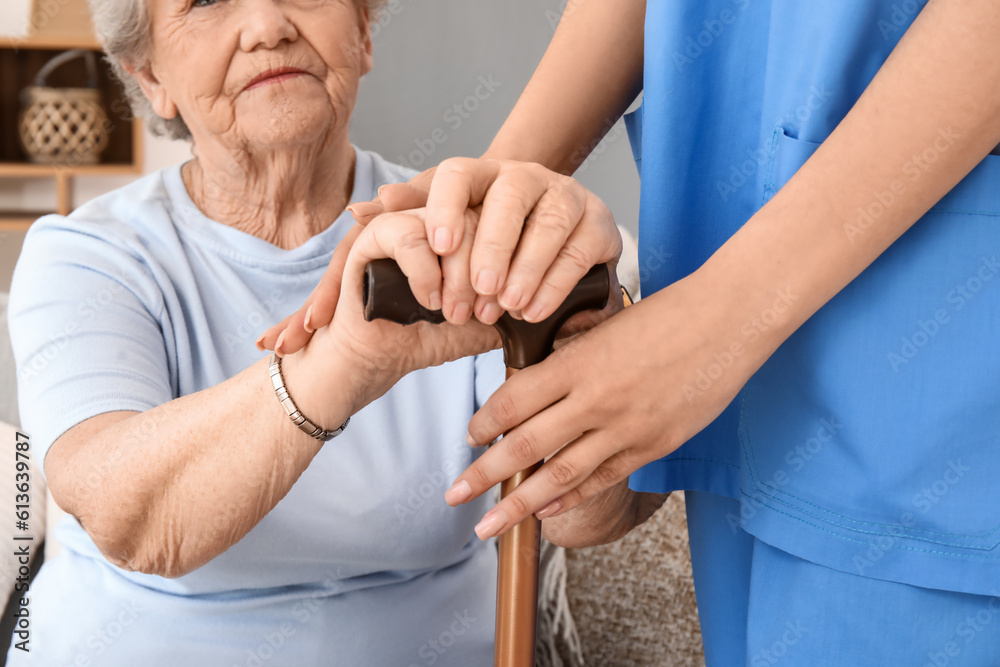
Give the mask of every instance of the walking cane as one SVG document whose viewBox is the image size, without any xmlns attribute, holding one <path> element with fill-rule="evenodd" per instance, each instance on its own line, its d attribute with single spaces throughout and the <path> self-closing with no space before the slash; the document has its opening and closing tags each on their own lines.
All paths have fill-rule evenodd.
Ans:
<svg viewBox="0 0 1000 667">
<path fill-rule="evenodd" d="M 495 660 L 495 667 L 534 667 L 540 540 L 540 521 L 532 514 L 502 535 L 499 542 Z M 539 323 L 528 323 L 505 314 L 494 324 L 501 337 L 508 380 L 519 370 L 540 362 L 550 354 L 558 331 L 571 316 L 586 310 L 604 308 L 607 304 L 610 285 L 609 267 L 605 264 L 594 266 L 583 278 L 553 315 Z M 421 321 L 440 323 L 446 321 L 441 311 L 431 311 L 419 305 L 410 290 L 407 279 L 393 259 L 375 260 L 367 265 L 363 290 L 365 320 L 384 319 L 406 325 Z M 541 466 L 537 464 L 519 472 L 501 484 L 501 496 L 506 497 Z"/>
</svg>

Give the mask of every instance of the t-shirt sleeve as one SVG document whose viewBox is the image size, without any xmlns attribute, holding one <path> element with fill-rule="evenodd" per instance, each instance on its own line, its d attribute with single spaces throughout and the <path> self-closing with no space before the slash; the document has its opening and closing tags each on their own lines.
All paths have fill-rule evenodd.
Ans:
<svg viewBox="0 0 1000 667">
<path fill-rule="evenodd" d="M 479 409 L 499 386 L 505 381 L 505 370 L 502 350 L 494 350 L 477 356 L 475 362 L 475 410 Z"/>
<path fill-rule="evenodd" d="M 35 223 L 27 234 L 12 280 L 9 313 L 9 325 L 18 379 L 18 399 L 22 430 L 29 435 L 36 459 L 42 461 L 54 441 L 68 429 L 95 415 L 118 410 L 145 411 L 172 399 L 166 347 L 159 317 L 164 312 L 162 294 L 139 255 L 97 234 L 97 230 L 62 217 L 50 216 Z"/>
</svg>

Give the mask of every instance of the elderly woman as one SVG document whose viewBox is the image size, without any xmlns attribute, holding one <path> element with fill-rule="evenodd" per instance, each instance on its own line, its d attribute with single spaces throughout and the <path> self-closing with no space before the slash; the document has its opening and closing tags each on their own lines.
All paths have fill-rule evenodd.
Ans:
<svg viewBox="0 0 1000 667">
<path fill-rule="evenodd" d="M 342 242 L 353 223 L 346 204 L 371 199 L 381 184 L 404 181 L 414 174 L 350 145 L 347 131 L 360 77 L 371 68 L 370 0 L 91 0 L 95 24 L 136 108 L 156 130 L 193 141 L 196 157 L 99 198 L 66 217 L 49 216 L 32 226 L 14 275 L 10 310 L 23 422 L 57 503 L 71 514 L 56 530 L 65 551 L 42 568 L 32 588 L 33 665 L 205 665 L 483 665 L 492 663 L 495 549 L 474 539 L 473 528 L 483 503 L 452 511 L 442 500 L 443 490 L 474 457 L 464 440 L 468 419 L 502 378 L 496 334 L 469 315 L 493 304 L 474 300 L 467 276 L 472 247 L 442 275 L 418 212 L 385 217 Z M 304 302 L 335 257 L 354 239 L 337 316 L 302 351 L 284 358 L 261 358 L 252 337 Z M 360 277 L 365 262 L 379 256 L 395 256 L 430 308 L 445 307 L 453 324 L 407 326 L 361 320 Z M 609 214 L 589 198 L 588 228 L 540 235 L 513 253 L 518 234 L 508 235 L 509 283 L 524 252 L 554 267 L 568 255 L 606 262 L 620 250 Z M 570 182 L 551 199 L 556 209 L 580 194 Z M 543 283 L 537 268 L 522 286 L 530 295 Z M 29 664 L 28 655 L 12 649 L 9 665 Z"/>
</svg>

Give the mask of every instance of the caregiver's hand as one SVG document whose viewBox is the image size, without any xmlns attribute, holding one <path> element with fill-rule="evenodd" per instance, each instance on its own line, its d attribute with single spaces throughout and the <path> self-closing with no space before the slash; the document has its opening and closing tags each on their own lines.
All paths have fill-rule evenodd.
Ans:
<svg viewBox="0 0 1000 667">
<path fill-rule="evenodd" d="M 512 161 L 456 158 L 444 161 L 437 169 L 424 172 L 408 183 L 383 186 L 376 201 L 351 206 L 360 225 L 382 213 L 426 205 L 426 237 L 441 257 L 442 281 L 439 287 L 440 306 L 449 322 L 461 324 L 474 314 L 481 322 L 494 323 L 505 309 L 520 314 L 529 321 L 538 321 L 550 315 L 592 265 L 605 262 L 615 265 L 621 252 L 621 240 L 611 214 L 601 200 L 572 179 L 535 164 Z M 263 335 L 257 345 L 267 347 L 280 341 L 279 352 L 285 354 L 299 350 L 314 330 L 330 323 L 339 289 L 337 278 L 324 279 L 301 310 Z M 467 209 L 481 207 L 481 218 L 472 226 L 464 213 Z M 338 271 L 332 261 L 330 272 Z"/>
<path fill-rule="evenodd" d="M 732 345 L 740 340 L 741 312 L 728 303 L 704 299 L 709 287 L 697 271 L 582 334 L 541 363 L 517 373 L 493 394 L 470 423 L 470 444 L 486 445 L 506 431 L 506 435 L 457 478 L 445 498 L 452 506 L 469 501 L 520 470 L 551 456 L 540 469 L 486 515 L 475 531 L 482 539 L 500 534 L 534 512 L 543 520 L 561 514 L 625 479 L 634 470 L 675 450 L 719 415 L 770 352 L 766 345 L 732 354 Z M 725 370 L 707 386 L 697 378 L 716 365 Z"/>
<path fill-rule="evenodd" d="M 549 170 L 539 164 L 507 160 L 452 158 L 439 165 L 427 197 L 427 234 L 436 252 L 442 256 L 445 273 L 444 314 L 471 304 L 478 319 L 492 324 L 503 310 L 521 314 L 526 321 L 537 322 L 551 315 L 590 268 L 599 263 L 617 264 L 623 246 L 612 215 L 600 199 L 572 178 Z M 463 219 L 465 208 L 482 205 L 481 219 L 469 246 Z M 468 262 L 463 257 L 465 248 L 469 248 Z"/>
</svg>

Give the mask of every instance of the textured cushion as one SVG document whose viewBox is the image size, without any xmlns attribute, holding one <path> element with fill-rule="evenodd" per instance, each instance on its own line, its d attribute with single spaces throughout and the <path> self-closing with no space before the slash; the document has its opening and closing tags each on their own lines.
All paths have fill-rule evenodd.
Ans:
<svg viewBox="0 0 1000 667">
<path fill-rule="evenodd" d="M 5 422 L 11 424 L 20 424 L 17 405 L 16 371 L 9 336 L 7 316 L 8 294 L 0 291 L 0 422 Z"/>
<path fill-rule="evenodd" d="M 598 547 L 567 550 L 567 578 L 566 593 L 579 636 L 585 664 L 602 667 L 635 666 L 679 667 L 704 665 L 704 661 L 691 568 L 683 494 L 676 491 L 651 519 L 618 542 Z M 575 664 L 567 655 L 564 664 Z"/>
</svg>

